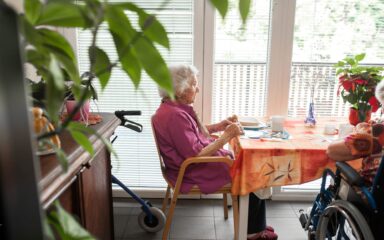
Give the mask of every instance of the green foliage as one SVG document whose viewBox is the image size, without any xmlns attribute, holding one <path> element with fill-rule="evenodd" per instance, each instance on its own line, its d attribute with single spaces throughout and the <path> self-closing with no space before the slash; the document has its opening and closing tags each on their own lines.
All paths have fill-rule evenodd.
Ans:
<svg viewBox="0 0 384 240">
<path fill-rule="evenodd" d="M 57 113 L 63 101 L 62 86 L 58 89 L 52 89 L 52 84 L 70 80 L 70 95 L 74 94 L 75 99 L 81 100 L 83 95 L 87 97 L 97 95 L 92 85 L 93 78 L 97 77 L 103 90 L 107 86 L 113 68 L 121 66 L 137 88 L 140 83 L 142 70 L 146 71 L 151 78 L 173 96 L 173 91 L 170 76 L 165 61 L 153 43 L 157 43 L 169 49 L 169 40 L 164 28 L 154 15 L 149 14 L 132 3 L 120 4 L 116 5 L 94 0 L 87 0 L 84 5 L 78 5 L 71 1 L 49 1 L 44 4 L 39 1 L 25 1 L 25 16 L 20 17 L 23 23 L 23 32 L 28 48 L 27 61 L 36 67 L 37 72 L 47 84 L 45 96 L 50 99 L 45 101 L 49 106 L 48 117 L 58 125 L 57 119 Z M 72 47 L 62 35 L 49 29 L 49 26 L 78 27 L 90 29 L 93 35 L 92 45 L 88 48 L 91 64 L 87 79 L 86 86 L 77 69 L 77 61 Z M 103 50 L 96 45 L 96 38 L 99 27 L 106 18 L 109 25 L 109 30 L 113 36 L 119 58 L 113 61 Z M 143 32 L 136 32 L 123 10 L 128 10 L 138 14 L 138 24 Z M 62 70 L 62 74 L 57 73 Z"/>
<path fill-rule="evenodd" d="M 94 72 L 99 79 L 102 89 L 104 89 L 107 85 L 111 75 L 111 68 L 107 67 L 111 65 L 108 55 L 101 49 L 96 46 L 90 46 L 89 51 L 89 55 L 92 68 L 92 72 Z"/>
<path fill-rule="evenodd" d="M 211 4 L 218 10 L 223 19 L 224 19 L 228 10 L 228 0 L 210 0 Z"/>
<path fill-rule="evenodd" d="M 61 102 L 63 98 L 64 92 L 64 79 L 58 62 L 54 55 L 50 55 L 51 58 L 48 66 L 48 70 L 50 74 L 46 74 L 46 78 L 45 79 L 47 84 L 46 93 L 46 97 L 50 100 L 45 102 L 47 111 L 51 118 L 53 122 L 57 122 L 59 117 L 57 113 L 57 109 L 61 108 Z"/>
<path fill-rule="evenodd" d="M 28 0 L 30 1 L 25 1 L 26 19 L 27 18 L 30 23 L 35 24 L 40 15 L 42 9 L 42 5 L 39 0 Z"/>
<path fill-rule="evenodd" d="M 96 239 L 80 225 L 71 215 L 62 208 L 59 202 L 55 202 L 55 206 L 56 210 L 51 211 L 48 217 L 48 223 L 53 226 L 56 231 L 63 240 L 92 240 Z"/>
<path fill-rule="evenodd" d="M 250 10 L 250 6 L 251 0 L 240 0 L 239 3 L 240 14 L 242 18 L 243 23 L 245 23 L 248 17 L 248 15 Z"/>
<path fill-rule="evenodd" d="M 53 2 L 51 1 L 44 5 L 36 22 L 35 25 L 46 25 L 62 27 L 78 27 L 85 28 L 92 27 L 91 22 L 86 13 L 88 10 L 86 7 L 69 2 L 61 1 L 63 2 Z"/>
<path fill-rule="evenodd" d="M 106 19 L 108 23 L 109 29 L 113 37 L 118 53 L 120 59 L 124 59 L 124 62 L 122 62 L 123 70 L 130 76 L 133 83 L 136 88 L 138 87 L 140 82 L 141 76 L 141 71 L 142 67 L 138 59 L 136 54 L 133 49 L 134 39 L 139 34 L 133 27 L 129 19 L 124 13 L 122 9 L 114 6 L 109 6 L 106 10 Z"/>
<path fill-rule="evenodd" d="M 139 24 L 145 36 L 146 36 L 151 40 L 167 48 L 168 49 L 170 49 L 169 41 L 168 36 L 165 29 L 162 25 L 157 19 L 155 15 L 147 14 L 146 12 L 139 8 L 135 5 L 131 3 L 122 3 L 120 4 L 116 4 L 116 6 L 125 10 L 129 10 L 135 12 L 139 15 Z"/>
<path fill-rule="evenodd" d="M 84 125 L 80 123 L 76 122 L 71 122 L 68 126 L 69 131 L 72 132 L 78 132 L 84 135 L 96 135 L 104 144 L 109 152 L 113 154 L 116 158 L 118 157 L 116 153 L 113 149 L 111 144 L 109 140 L 103 137 L 97 133 L 94 129 L 87 127 Z M 79 145 L 85 144 L 84 145 L 90 144 L 84 142 Z M 92 154 L 92 151 L 89 152 Z M 81 140 L 80 140 L 81 142 L 83 141 Z"/>
</svg>

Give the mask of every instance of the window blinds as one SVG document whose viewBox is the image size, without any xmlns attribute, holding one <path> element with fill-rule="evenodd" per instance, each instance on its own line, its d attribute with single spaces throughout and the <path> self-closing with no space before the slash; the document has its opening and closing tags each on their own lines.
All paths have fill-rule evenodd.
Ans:
<svg viewBox="0 0 384 240">
<path fill-rule="evenodd" d="M 270 19 L 270 0 L 256 0 L 251 2 L 250 18 L 247 23 L 246 28 L 242 27 L 241 20 L 237 7 L 238 1 L 231 0 L 229 7 L 229 11 L 225 20 L 224 20 L 216 13 L 216 21 L 214 43 L 215 47 L 214 62 L 214 74 L 212 98 L 212 121 L 217 122 L 233 114 L 244 116 L 265 116 L 266 104 L 267 83 L 266 76 L 266 67 L 268 50 Z"/>
<path fill-rule="evenodd" d="M 142 116 L 129 116 L 128 118 L 143 125 L 143 132 L 139 133 L 133 131 L 119 126 L 115 132 L 118 137 L 113 146 L 117 153 L 119 158 L 112 157 L 112 173 L 124 183 L 128 186 L 133 187 L 148 188 L 165 187 L 166 185 L 161 174 L 159 162 L 150 124 L 150 117 L 154 114 L 160 103 L 160 99 L 156 84 L 144 73 L 138 90 L 135 89 L 131 81 L 121 69 L 114 68 L 110 81 L 104 92 L 100 92 L 100 88 L 96 82 L 96 87 L 99 91 L 99 100 L 92 105 L 92 111 L 109 112 L 113 112 L 117 110 L 142 110 Z M 170 39 L 171 51 L 158 47 L 166 60 L 168 64 L 175 63 L 192 63 L 193 49 L 193 0 L 174 0 L 166 6 L 159 8 L 163 2 L 162 0 L 144 1 L 130 1 L 135 3 L 139 6 L 145 8 L 147 12 L 156 14 L 157 18 L 162 22 L 167 32 Z M 89 67 L 89 63 L 87 51 L 91 40 L 91 35 L 89 31 L 78 30 L 77 35 L 77 43 L 80 72 L 86 71 Z M 117 55 L 113 46 L 113 42 L 105 26 L 100 31 L 97 40 L 97 45 L 109 54 L 111 60 L 117 59 Z M 136 21 L 136 16 L 127 11 L 133 24 Z M 113 0 L 109 2 L 125 2 Z"/>
</svg>

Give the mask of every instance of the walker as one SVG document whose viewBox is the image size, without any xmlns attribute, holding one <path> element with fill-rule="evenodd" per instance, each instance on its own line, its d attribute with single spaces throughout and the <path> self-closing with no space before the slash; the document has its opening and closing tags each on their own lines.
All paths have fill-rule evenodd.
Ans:
<svg viewBox="0 0 384 240">
<path fill-rule="evenodd" d="M 151 233 L 157 232 L 163 229 L 165 222 L 166 218 L 164 214 L 159 208 L 153 207 L 151 203 L 142 199 L 133 192 L 126 186 L 114 176 L 112 174 L 112 182 L 118 185 L 126 192 L 135 200 L 141 205 L 142 212 L 139 214 L 138 219 L 139 226 L 144 230 L 148 232 L 153 232 Z M 141 111 L 115 111 L 115 115 L 122 121 L 120 125 L 137 132 L 142 132 L 143 126 L 140 124 L 130 120 L 126 119 L 125 116 L 132 115 L 141 115 Z M 111 142 L 112 143 L 117 139 L 116 135 Z"/>
</svg>

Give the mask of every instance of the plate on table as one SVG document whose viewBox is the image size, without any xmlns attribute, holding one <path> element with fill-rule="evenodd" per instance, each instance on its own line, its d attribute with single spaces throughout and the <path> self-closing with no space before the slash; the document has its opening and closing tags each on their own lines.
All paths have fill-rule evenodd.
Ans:
<svg viewBox="0 0 384 240">
<path fill-rule="evenodd" d="M 251 130 L 255 131 L 260 130 L 268 127 L 267 126 L 265 123 L 260 123 L 257 125 L 246 125 L 244 126 L 243 124 L 243 129 L 246 130 Z"/>
<path fill-rule="evenodd" d="M 248 126 L 257 126 L 261 124 L 261 123 L 257 118 L 253 117 L 239 117 L 238 120 L 243 127 Z"/>
</svg>

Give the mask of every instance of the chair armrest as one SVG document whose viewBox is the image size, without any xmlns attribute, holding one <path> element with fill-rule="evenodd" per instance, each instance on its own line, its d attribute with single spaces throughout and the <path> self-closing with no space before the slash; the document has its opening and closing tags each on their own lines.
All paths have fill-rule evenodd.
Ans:
<svg viewBox="0 0 384 240">
<path fill-rule="evenodd" d="M 229 158 L 221 156 L 210 156 L 208 157 L 193 157 L 186 159 L 183 163 L 182 162 L 181 169 L 186 169 L 187 166 L 194 163 L 201 163 L 218 162 L 222 162 L 227 164 L 230 166 L 232 166 L 233 162 L 234 161 Z"/>
<path fill-rule="evenodd" d="M 208 157 L 192 157 L 185 160 L 181 165 L 177 179 L 175 186 L 175 191 L 177 191 L 178 192 L 182 182 L 186 168 L 191 164 L 198 163 L 203 163 L 218 162 L 222 162 L 228 164 L 229 167 L 232 166 L 233 162 L 234 161 L 226 157 L 218 156 L 210 156 Z"/>
</svg>

